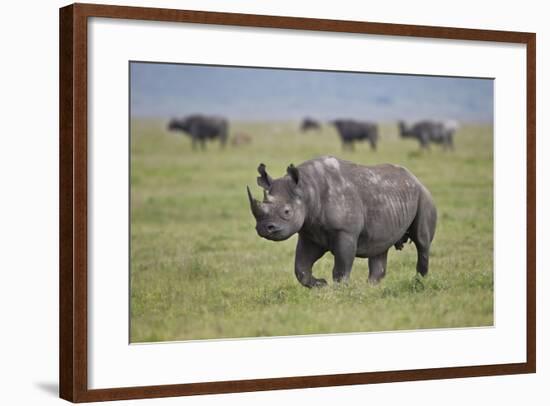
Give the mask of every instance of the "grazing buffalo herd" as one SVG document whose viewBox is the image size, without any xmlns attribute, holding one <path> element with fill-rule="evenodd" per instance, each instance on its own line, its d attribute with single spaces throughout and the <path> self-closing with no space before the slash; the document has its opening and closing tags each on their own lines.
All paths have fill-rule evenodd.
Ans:
<svg viewBox="0 0 550 406">
<path fill-rule="evenodd" d="M 300 128 L 302 132 L 306 132 L 309 130 L 318 130 L 322 127 L 318 121 L 306 117 L 302 122 Z"/>
<path fill-rule="evenodd" d="M 219 139 L 223 148 L 225 146 L 228 138 L 229 125 L 226 119 L 219 117 L 195 114 L 179 119 L 172 119 L 167 126 L 170 131 L 181 131 L 188 135 L 191 139 L 193 149 L 196 149 L 198 143 L 203 150 L 207 140 L 212 140 Z"/>
<path fill-rule="evenodd" d="M 437 121 L 425 120 L 409 125 L 402 121 L 398 122 L 399 128 L 399 133 L 402 138 L 412 138 L 418 140 L 422 149 L 429 148 L 429 143 L 441 144 L 444 149 L 454 149 L 453 137 L 459 125 L 454 121 L 447 121 L 441 122 Z"/>
<path fill-rule="evenodd" d="M 355 141 L 368 141 L 372 150 L 376 150 L 378 138 L 378 126 L 376 123 L 365 121 L 359 121 L 348 119 L 339 119 L 331 122 L 335 127 L 342 142 L 343 149 L 348 149 L 353 150 Z"/>
<path fill-rule="evenodd" d="M 222 117 L 194 114 L 181 118 L 173 118 L 168 124 L 168 131 L 180 131 L 187 135 L 191 138 L 193 150 L 199 146 L 204 150 L 206 146 L 206 141 L 217 139 L 224 148 L 229 138 L 229 127 L 228 120 Z M 407 123 L 403 121 L 398 121 L 398 129 L 400 137 L 404 139 L 414 139 L 418 141 L 421 149 L 429 149 L 430 144 L 440 144 L 445 151 L 454 149 L 454 136 L 459 126 L 456 121 L 421 120 L 413 123 Z M 376 150 L 379 138 L 379 128 L 376 122 L 351 119 L 336 119 L 327 123 L 333 126 L 341 141 L 343 150 L 354 150 L 356 142 L 368 142 L 372 150 Z M 302 133 L 321 130 L 321 122 L 306 116 L 302 121 L 299 128 Z M 250 134 L 238 133 L 232 137 L 231 145 L 236 146 L 249 145 L 252 141 Z"/>
</svg>

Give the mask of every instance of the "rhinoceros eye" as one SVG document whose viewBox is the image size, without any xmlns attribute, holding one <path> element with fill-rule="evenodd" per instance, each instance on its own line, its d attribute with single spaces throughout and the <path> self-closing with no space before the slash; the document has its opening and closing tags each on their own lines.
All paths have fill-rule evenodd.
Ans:
<svg viewBox="0 0 550 406">
<path fill-rule="evenodd" d="M 287 206 L 283 209 L 281 214 L 284 219 L 289 219 L 291 217 L 292 213 L 292 211 L 290 207 Z"/>
</svg>

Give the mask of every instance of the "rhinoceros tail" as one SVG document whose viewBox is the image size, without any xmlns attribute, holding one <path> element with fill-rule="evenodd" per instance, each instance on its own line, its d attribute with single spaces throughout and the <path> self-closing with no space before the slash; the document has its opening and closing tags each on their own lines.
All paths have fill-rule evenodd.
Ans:
<svg viewBox="0 0 550 406">
<path fill-rule="evenodd" d="M 394 245 L 394 247 L 398 250 L 402 250 L 404 246 L 405 242 L 406 244 L 408 240 L 409 242 L 409 230 L 407 230 L 407 231 Z"/>
</svg>

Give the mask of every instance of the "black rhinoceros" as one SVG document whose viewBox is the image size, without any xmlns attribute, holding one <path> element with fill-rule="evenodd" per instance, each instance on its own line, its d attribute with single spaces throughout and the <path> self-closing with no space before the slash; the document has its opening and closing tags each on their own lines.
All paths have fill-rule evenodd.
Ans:
<svg viewBox="0 0 550 406">
<path fill-rule="evenodd" d="M 376 283 L 385 275 L 388 250 L 393 246 L 400 250 L 409 239 L 415 243 L 418 256 L 416 269 L 423 277 L 428 271 L 430 245 L 434 236 L 437 217 L 436 209 L 430 193 L 412 173 L 403 167 L 390 164 L 365 166 L 327 156 L 306 161 L 297 167 L 290 165 L 285 176 L 274 180 L 267 172 L 264 164 L 259 165 L 257 182 L 264 190 L 263 202 L 254 199 L 247 185 L 250 206 L 256 221 L 256 229 L 259 236 L 272 241 L 283 241 L 298 232 L 295 262 L 295 275 L 300 283 L 308 288 L 326 285 L 326 280 L 315 278 L 312 274 L 312 265 L 329 250 L 334 256 L 333 281 L 346 281 L 349 277 L 355 257 L 368 258 L 369 270 L 369 281 Z"/>
</svg>

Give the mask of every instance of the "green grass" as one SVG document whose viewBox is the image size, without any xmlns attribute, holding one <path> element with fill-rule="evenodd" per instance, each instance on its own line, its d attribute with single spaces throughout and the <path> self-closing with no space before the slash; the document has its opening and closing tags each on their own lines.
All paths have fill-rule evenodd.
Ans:
<svg viewBox="0 0 550 406">
<path fill-rule="evenodd" d="M 444 152 L 437 146 L 422 154 L 414 141 L 398 139 L 395 125 L 383 125 L 378 152 L 373 153 L 366 145 L 358 145 L 355 152 L 342 152 L 337 136 L 330 127 L 316 133 L 299 134 L 296 123 L 233 123 L 231 132 L 246 132 L 254 137 L 251 145 L 221 149 L 217 143 L 209 144 L 206 151 L 192 151 L 189 138 L 165 132 L 160 121 L 133 120 L 131 139 L 131 342 L 379 331 L 408 329 L 486 326 L 493 324 L 493 183 L 492 128 L 487 126 L 465 126 L 456 135 L 456 152 Z M 390 250 L 386 277 L 377 287 L 367 284 L 368 268 L 366 259 L 356 259 L 349 284 L 310 290 L 303 288 L 294 278 L 293 265 L 296 236 L 284 242 L 270 242 L 259 238 L 254 230 L 255 222 L 249 210 L 246 189 L 247 184 L 260 196 L 256 183 L 256 166 L 263 161 L 272 177 L 281 177 L 288 165 L 327 154 L 363 164 L 389 162 L 406 166 L 430 189 L 438 207 L 439 219 L 432 249 L 429 275 L 421 280 L 415 276 L 416 253 L 414 245 L 407 244 L 403 251 Z M 315 265 L 314 275 L 331 281 L 332 255 L 327 254 Z"/>
</svg>

